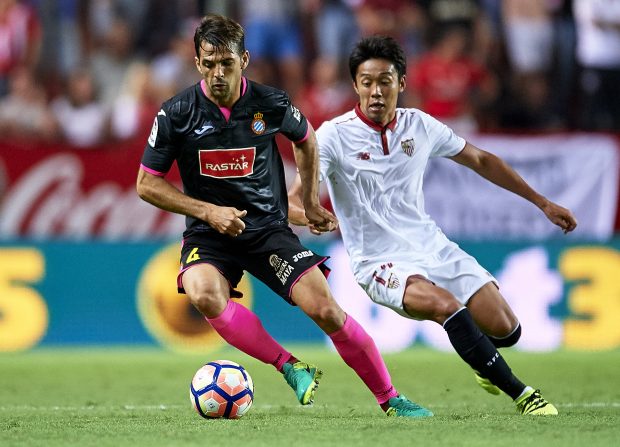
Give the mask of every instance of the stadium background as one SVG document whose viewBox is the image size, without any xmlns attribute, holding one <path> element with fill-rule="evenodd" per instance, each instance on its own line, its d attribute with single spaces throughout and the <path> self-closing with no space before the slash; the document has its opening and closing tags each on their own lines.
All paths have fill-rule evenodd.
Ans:
<svg viewBox="0 0 620 447">
<path fill-rule="evenodd" d="M 574 210 L 581 226 L 568 237 L 550 229 L 536 210 L 439 160 L 431 166 L 426 180 L 427 208 L 445 230 L 500 280 L 502 289 L 526 328 L 518 349 L 526 351 L 577 350 L 611 350 L 620 347 L 620 228 L 618 200 L 620 162 L 619 117 L 613 110 L 620 97 L 610 93 L 602 73 L 618 81 L 620 58 L 601 71 L 579 53 L 583 15 L 568 1 L 528 1 L 524 13 L 510 1 L 249 1 L 0 1 L 0 16 L 28 26 L 12 27 L 0 20 L 0 31 L 20 52 L 3 52 L 0 69 L 0 352 L 23 351 L 38 347 L 160 345 L 174 350 L 207 353 L 217 350 L 223 343 L 175 290 L 179 239 L 184 221 L 140 202 L 134 191 L 135 174 L 154 114 L 162 100 L 195 80 L 191 32 L 198 16 L 207 11 L 225 12 L 238 18 L 248 29 L 248 45 L 253 55 L 249 77 L 286 88 L 314 124 L 349 108 L 354 100 L 343 61 L 350 38 L 379 31 L 393 34 L 403 42 L 410 60 L 410 84 L 401 104 L 433 109 L 467 138 L 506 158 L 541 192 Z M 331 286 L 342 305 L 362 322 L 384 351 L 399 351 L 418 344 L 449 351 L 444 331 L 430 324 L 405 321 L 372 304 L 352 280 L 338 234 L 316 238 L 304 230 L 296 230 L 313 250 L 331 255 Z M 255 309 L 274 336 L 283 342 L 326 343 L 321 332 L 297 310 L 287 306 L 254 278 L 245 278 L 243 303 Z M 454 66 L 444 67 L 444 85 L 430 85 L 421 72 L 444 35 L 456 36 L 440 51 L 458 55 Z M 548 57 L 541 61 L 528 52 L 533 47 L 513 48 L 512 32 L 529 19 L 531 25 L 543 23 L 538 49 L 548 48 Z M 288 144 L 282 140 L 280 145 L 289 173 L 295 172 Z M 272 29 L 284 29 L 286 44 L 273 39 Z M 436 97 L 424 98 L 425 91 L 434 91 Z M 620 31 L 610 37 L 620 43 Z M 449 75 L 457 72 L 462 84 Z"/>
</svg>

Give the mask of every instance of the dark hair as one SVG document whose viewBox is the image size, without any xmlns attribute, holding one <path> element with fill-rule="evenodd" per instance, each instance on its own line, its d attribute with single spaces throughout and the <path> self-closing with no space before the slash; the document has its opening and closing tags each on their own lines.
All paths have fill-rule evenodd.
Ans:
<svg viewBox="0 0 620 447">
<path fill-rule="evenodd" d="M 206 14 L 202 19 L 194 34 L 194 41 L 196 56 L 200 58 L 200 49 L 203 42 L 210 44 L 214 47 L 216 52 L 230 52 L 238 54 L 240 56 L 244 53 L 245 49 L 244 39 L 245 35 L 244 31 L 240 24 L 229 18 L 216 14 Z"/>
<path fill-rule="evenodd" d="M 406 74 L 407 64 L 405 55 L 399 44 L 391 37 L 387 36 L 375 35 L 376 36 L 367 37 L 358 42 L 353 49 L 349 58 L 349 66 L 351 77 L 355 81 L 358 67 L 367 60 L 372 59 L 384 59 L 390 61 L 394 66 L 400 79 Z"/>
</svg>

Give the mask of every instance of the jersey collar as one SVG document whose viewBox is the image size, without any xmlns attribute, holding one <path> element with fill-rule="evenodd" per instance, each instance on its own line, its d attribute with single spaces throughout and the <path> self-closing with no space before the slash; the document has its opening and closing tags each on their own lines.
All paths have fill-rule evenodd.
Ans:
<svg viewBox="0 0 620 447">
<path fill-rule="evenodd" d="M 389 123 L 384 126 L 382 126 L 369 119 L 362 111 L 359 102 L 355 107 L 355 112 L 362 121 L 364 123 L 370 127 L 374 130 L 381 132 L 387 129 L 393 131 L 397 123 L 397 119 L 396 115 Z"/>
<path fill-rule="evenodd" d="M 229 121 L 232 111 L 233 110 L 225 107 L 220 107 L 215 104 L 211 101 L 207 95 L 207 87 L 204 79 L 200 81 L 200 88 L 205 98 L 214 105 L 218 107 L 227 123 Z M 242 76 L 241 81 L 241 93 L 239 98 L 233 106 L 241 101 L 244 97 L 247 90 L 248 84 L 247 79 Z"/>
</svg>

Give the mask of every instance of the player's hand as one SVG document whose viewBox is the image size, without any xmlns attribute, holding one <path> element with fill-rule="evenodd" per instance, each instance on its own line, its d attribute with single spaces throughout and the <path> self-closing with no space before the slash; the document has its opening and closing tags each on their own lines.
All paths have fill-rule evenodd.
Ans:
<svg viewBox="0 0 620 447">
<path fill-rule="evenodd" d="M 574 230 L 577 225 L 577 220 L 570 210 L 565 208 L 550 201 L 547 201 L 541 208 L 544 213 L 550 221 L 561 228 L 565 234 Z"/>
<path fill-rule="evenodd" d="M 313 234 L 319 235 L 326 232 L 330 232 L 336 230 L 338 227 L 338 222 L 336 217 L 326 209 L 320 205 L 305 208 L 305 215 L 308 220 L 308 227 Z"/>
<path fill-rule="evenodd" d="M 220 233 L 235 237 L 241 234 L 245 228 L 245 223 L 240 219 L 247 215 L 247 210 L 239 210 L 233 207 L 214 206 L 210 212 L 207 221 L 211 227 Z"/>
</svg>

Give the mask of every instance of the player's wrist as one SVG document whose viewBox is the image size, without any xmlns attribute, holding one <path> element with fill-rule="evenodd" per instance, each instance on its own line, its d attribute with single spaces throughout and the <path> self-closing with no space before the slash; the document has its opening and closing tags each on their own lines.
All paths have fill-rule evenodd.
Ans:
<svg viewBox="0 0 620 447">
<path fill-rule="evenodd" d="M 310 195 L 312 196 L 306 197 L 302 200 L 304 208 L 307 210 L 309 209 L 313 209 L 319 206 L 320 206 L 320 202 L 318 198 L 318 195 L 314 196 L 315 195 Z"/>
<path fill-rule="evenodd" d="M 539 209 L 543 210 L 548 206 L 549 202 L 549 200 L 545 197 L 539 194 L 536 194 L 536 195 L 532 201 Z"/>
<path fill-rule="evenodd" d="M 201 220 L 210 224 L 213 215 L 217 206 L 213 204 L 206 202 L 202 202 L 200 207 L 200 211 L 198 216 L 195 216 Z"/>
</svg>

